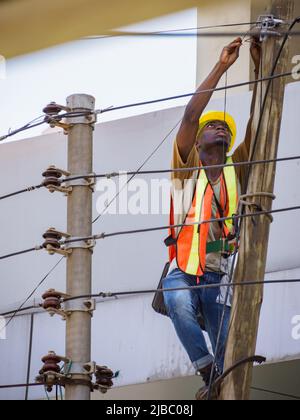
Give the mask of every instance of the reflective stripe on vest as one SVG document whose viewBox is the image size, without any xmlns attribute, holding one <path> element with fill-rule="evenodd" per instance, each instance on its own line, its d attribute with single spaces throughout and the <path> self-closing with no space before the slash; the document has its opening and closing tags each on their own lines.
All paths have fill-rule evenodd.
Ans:
<svg viewBox="0 0 300 420">
<path fill-rule="evenodd" d="M 204 223 L 191 226 L 184 226 L 181 230 L 178 235 L 176 247 L 176 254 L 178 267 L 183 271 L 190 275 L 201 276 L 205 272 L 206 258 L 206 248 L 210 227 L 210 223 Z M 199 223 L 212 218 L 212 203 L 214 194 L 213 190 L 208 181 L 205 171 L 201 170 L 197 182 L 195 195 L 190 209 L 184 224 Z M 221 198 L 220 203 L 224 211 L 224 216 L 226 217 L 234 215 L 237 209 L 238 201 L 238 192 L 236 175 L 234 167 L 226 167 L 223 172 L 224 176 L 221 181 Z M 226 237 L 233 232 L 234 226 L 233 221 L 229 220 L 224 223 L 224 229 Z M 227 191 L 228 199 L 227 212 L 225 206 L 226 199 L 224 191 L 224 178 Z M 232 164 L 232 158 L 227 158 L 226 164 Z"/>
</svg>

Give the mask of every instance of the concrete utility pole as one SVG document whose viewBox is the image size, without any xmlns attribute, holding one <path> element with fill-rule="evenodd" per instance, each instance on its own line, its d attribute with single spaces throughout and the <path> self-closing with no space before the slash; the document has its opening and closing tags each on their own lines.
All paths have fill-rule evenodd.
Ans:
<svg viewBox="0 0 300 420">
<path fill-rule="evenodd" d="M 232 310 L 232 324 L 229 335 L 226 357 L 225 370 L 237 362 L 247 357 L 255 354 L 260 313 L 263 297 L 263 283 L 262 285 L 235 288 L 234 299 Z M 270 218 L 265 216 L 244 219 L 241 232 L 241 239 L 238 263 L 235 273 L 234 282 L 239 282 L 255 280 L 264 281 L 270 226 Z M 273 159 L 277 156 L 285 86 L 285 79 L 281 78 L 274 81 L 269 93 L 258 140 L 252 160 Z M 224 380 L 220 400 L 246 400 L 250 398 L 253 365 L 246 364 L 235 370 Z M 252 166 L 247 192 L 248 195 L 258 192 L 273 193 L 276 168 L 276 164 L 267 164 Z M 265 76 L 269 75 L 283 38 L 268 37 L 263 44 L 263 72 Z M 286 21 L 293 20 L 294 0 L 272 0 L 271 14 Z M 262 197 L 260 195 L 246 198 L 247 202 L 257 203 L 264 209 L 269 210 L 272 206 L 272 200 L 268 196 Z M 288 59 L 288 44 L 286 44 L 276 70 L 277 74 L 288 71 L 290 66 Z M 252 129 L 252 136 L 255 137 L 260 115 L 260 94 L 258 94 L 254 119 Z M 246 206 L 246 212 L 251 213 L 251 208 Z M 266 90 L 266 81 L 262 90 Z"/>
<path fill-rule="evenodd" d="M 90 400 L 90 382 L 82 367 L 91 361 L 91 313 L 85 310 L 82 301 L 74 301 L 71 313 L 67 318 L 66 335 L 66 357 L 73 361 L 71 370 L 73 382 L 66 385 L 66 400 Z M 71 125 L 68 135 L 68 170 L 71 175 L 91 174 L 93 165 L 93 129 L 92 124 L 88 124 L 85 117 L 71 119 Z M 68 197 L 68 231 L 73 237 L 86 237 L 92 235 L 92 190 L 86 180 L 79 180 L 76 185 L 72 184 L 72 192 Z M 87 248 L 86 243 L 72 243 L 72 253 L 67 259 L 67 293 L 70 297 L 91 294 L 91 277 L 92 255 L 91 249 Z M 88 95 L 76 94 L 67 98 L 67 106 L 74 111 L 93 111 L 95 106 L 95 99 Z"/>
</svg>

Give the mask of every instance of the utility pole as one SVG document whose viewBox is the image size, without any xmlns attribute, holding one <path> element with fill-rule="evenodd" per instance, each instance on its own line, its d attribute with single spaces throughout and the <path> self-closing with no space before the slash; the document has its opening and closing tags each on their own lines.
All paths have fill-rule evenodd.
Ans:
<svg viewBox="0 0 300 420">
<path fill-rule="evenodd" d="M 90 380 L 83 370 L 83 366 L 91 361 L 91 313 L 85 309 L 82 300 L 74 301 L 70 314 L 66 320 L 66 357 L 72 361 L 72 382 L 66 385 L 66 400 L 90 400 Z M 68 135 L 68 170 L 71 175 L 91 175 L 93 167 L 93 125 L 87 122 L 87 117 L 71 117 Z M 87 179 L 72 182 L 72 192 L 68 197 L 68 219 L 67 228 L 72 237 L 89 237 L 92 233 L 92 189 Z M 91 294 L 92 272 L 92 251 L 84 241 L 71 244 L 72 252 L 67 259 L 67 294 L 71 297 Z M 74 111 L 93 111 L 95 106 L 95 100 L 92 96 L 81 94 L 75 94 L 67 98 L 67 107 Z"/>
<path fill-rule="evenodd" d="M 263 301 L 263 283 L 262 285 L 235 288 L 231 323 L 226 354 L 225 369 L 229 368 L 242 359 L 255 354 L 261 306 Z M 264 281 L 271 217 L 260 216 L 254 218 L 245 218 L 242 225 L 240 246 L 238 263 L 235 271 L 234 282 Z M 252 160 L 269 159 L 275 159 L 277 155 L 285 86 L 285 79 L 281 78 L 272 82 L 273 85 L 269 92 L 258 140 Z M 246 212 L 251 213 L 256 204 L 267 210 L 272 209 L 272 202 L 271 195 L 274 189 L 276 168 L 275 164 L 257 165 L 252 166 L 248 185 L 246 201 L 254 203 L 254 207 L 246 206 Z M 232 372 L 223 382 L 220 400 L 246 400 L 250 398 L 250 389 L 252 381 L 253 364 L 245 364 Z M 273 37 L 268 37 L 263 43 L 263 76 L 269 75 L 283 38 Z M 271 5 L 271 14 L 285 21 L 292 21 L 294 14 L 294 0 L 272 0 Z M 283 51 L 276 70 L 278 74 L 288 71 L 289 64 L 288 59 L 288 50 L 287 45 Z M 252 138 L 256 135 L 260 114 L 261 99 L 258 93 L 252 129 Z M 263 196 L 257 195 L 251 196 L 252 193 L 266 192 L 270 195 Z M 266 88 L 267 82 L 263 82 L 263 92 Z M 252 152 L 254 146 L 252 141 Z"/>
</svg>

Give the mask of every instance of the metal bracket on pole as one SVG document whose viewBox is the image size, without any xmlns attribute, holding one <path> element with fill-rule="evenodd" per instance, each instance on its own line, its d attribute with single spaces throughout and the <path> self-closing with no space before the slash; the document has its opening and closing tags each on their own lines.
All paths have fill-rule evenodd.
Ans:
<svg viewBox="0 0 300 420">
<path fill-rule="evenodd" d="M 284 23 L 284 21 L 280 19 L 276 19 L 274 15 L 260 15 L 257 22 L 257 27 L 261 29 L 260 40 L 261 42 L 265 40 L 269 35 L 273 36 L 277 36 L 281 37 L 283 35 L 279 32 L 273 30 L 277 28 Z"/>
<path fill-rule="evenodd" d="M 96 362 L 90 362 L 82 364 L 82 363 L 75 362 L 71 361 L 69 365 L 65 365 L 65 372 L 64 372 L 67 378 L 72 378 L 72 376 L 77 375 L 85 375 L 90 376 L 90 379 L 92 379 L 91 376 L 96 373 Z"/>
<path fill-rule="evenodd" d="M 78 240 L 81 238 L 73 237 L 68 237 L 68 242 L 63 245 L 63 249 L 67 252 L 72 252 L 73 249 L 89 249 L 92 253 L 93 251 L 94 246 L 95 248 L 96 242 L 94 239 L 92 239 L 86 241 L 82 240 Z"/>
<path fill-rule="evenodd" d="M 79 124 L 89 125 L 93 126 L 97 121 L 97 115 L 95 114 L 96 113 L 89 110 L 83 110 L 82 109 L 83 114 L 85 111 L 88 113 L 85 115 L 72 117 L 72 116 L 66 118 L 65 121 L 67 121 L 68 125 L 73 126 Z"/>
<path fill-rule="evenodd" d="M 90 187 L 93 192 L 96 184 L 96 180 L 95 173 L 91 173 L 86 175 L 79 179 L 72 179 L 71 175 L 69 181 L 67 177 L 63 182 L 65 186 L 65 187 L 68 191 L 68 194 L 72 192 L 73 187 L 80 186 L 86 186 Z M 77 175 L 72 175 L 75 177 L 77 177 Z"/>
<path fill-rule="evenodd" d="M 77 312 L 87 312 L 91 314 L 91 317 L 96 308 L 96 303 L 95 299 L 75 299 L 73 300 L 66 300 L 63 305 L 64 307 L 64 312 L 66 316 L 70 316 L 72 313 Z"/>
</svg>

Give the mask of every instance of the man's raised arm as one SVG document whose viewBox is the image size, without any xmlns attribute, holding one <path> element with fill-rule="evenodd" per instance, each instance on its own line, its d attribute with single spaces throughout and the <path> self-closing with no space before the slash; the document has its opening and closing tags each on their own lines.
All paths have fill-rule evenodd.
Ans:
<svg viewBox="0 0 300 420">
<path fill-rule="evenodd" d="M 181 125 L 181 126 L 177 135 L 177 143 L 182 160 L 186 162 L 191 151 L 195 143 L 199 125 L 199 119 L 210 100 L 212 96 L 213 92 L 200 93 L 204 90 L 215 89 L 224 73 L 235 63 L 239 56 L 239 51 L 242 44 L 242 38 L 238 38 L 223 49 L 222 53 L 218 62 L 207 78 L 197 90 L 195 94 L 187 105 Z"/>
</svg>

